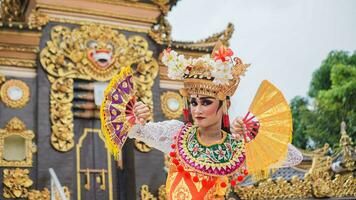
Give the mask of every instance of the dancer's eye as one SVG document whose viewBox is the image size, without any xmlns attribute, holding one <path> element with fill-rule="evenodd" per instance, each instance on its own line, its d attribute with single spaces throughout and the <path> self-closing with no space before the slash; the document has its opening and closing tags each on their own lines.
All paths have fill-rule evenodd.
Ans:
<svg viewBox="0 0 356 200">
<path fill-rule="evenodd" d="M 190 101 L 190 105 L 195 106 L 197 106 L 197 101 L 195 99 L 191 99 Z"/>
<path fill-rule="evenodd" d="M 207 106 L 213 103 L 213 101 L 209 100 L 202 100 L 201 104 L 202 102 L 202 105 Z"/>
</svg>

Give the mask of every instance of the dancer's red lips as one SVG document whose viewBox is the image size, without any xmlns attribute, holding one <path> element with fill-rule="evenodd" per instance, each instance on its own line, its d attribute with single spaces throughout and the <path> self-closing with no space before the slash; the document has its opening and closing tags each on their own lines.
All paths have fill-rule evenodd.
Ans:
<svg viewBox="0 0 356 200">
<path fill-rule="evenodd" d="M 196 120 L 202 120 L 206 118 L 204 117 L 199 116 L 194 118 L 198 119 Z"/>
</svg>

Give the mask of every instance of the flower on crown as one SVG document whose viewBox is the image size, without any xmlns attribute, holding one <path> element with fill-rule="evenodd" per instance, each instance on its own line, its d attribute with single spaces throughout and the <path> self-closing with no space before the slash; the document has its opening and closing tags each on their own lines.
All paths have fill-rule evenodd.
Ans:
<svg viewBox="0 0 356 200">
<path fill-rule="evenodd" d="M 230 58 L 233 54 L 232 49 L 221 46 L 218 51 L 214 52 L 213 58 L 209 55 L 205 55 L 201 57 L 194 59 L 186 59 L 183 55 L 179 55 L 174 51 L 170 49 L 167 49 L 163 52 L 162 61 L 168 68 L 168 77 L 172 79 L 178 80 L 182 80 L 189 75 L 191 71 L 199 71 L 205 74 L 201 75 L 209 76 L 213 77 L 213 83 L 217 85 L 225 85 L 229 84 L 229 81 L 233 79 L 232 73 L 232 69 L 234 66 L 233 60 Z"/>
</svg>

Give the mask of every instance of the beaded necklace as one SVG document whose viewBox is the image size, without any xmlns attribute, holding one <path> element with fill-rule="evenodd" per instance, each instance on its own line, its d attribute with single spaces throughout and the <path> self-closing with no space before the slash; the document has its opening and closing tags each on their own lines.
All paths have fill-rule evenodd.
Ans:
<svg viewBox="0 0 356 200">
<path fill-rule="evenodd" d="M 209 179 L 213 177 L 230 176 L 231 177 L 231 185 L 235 185 L 237 181 L 242 181 L 247 174 L 248 174 L 244 164 L 245 158 L 245 149 L 243 140 L 238 141 L 232 138 L 231 135 L 224 131 L 222 132 L 223 138 L 216 143 L 208 145 L 204 144 L 200 139 L 198 132 L 198 127 L 187 123 L 180 131 L 174 139 L 175 142 L 171 145 L 172 151 L 170 154 L 172 161 L 177 167 L 178 173 L 185 173 L 186 177 L 193 177 L 193 182 L 198 182 L 200 175 L 204 175 L 201 181 L 204 182 L 204 179 Z M 222 183 L 222 186 L 226 185 L 226 183 Z"/>
</svg>

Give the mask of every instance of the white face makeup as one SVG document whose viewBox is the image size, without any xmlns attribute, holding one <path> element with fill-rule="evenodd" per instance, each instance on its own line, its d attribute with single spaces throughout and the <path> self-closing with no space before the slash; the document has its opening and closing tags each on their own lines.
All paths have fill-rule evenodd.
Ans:
<svg viewBox="0 0 356 200">
<path fill-rule="evenodd" d="M 220 125 L 221 124 L 222 116 L 222 111 L 221 107 L 219 110 L 219 100 L 215 98 L 209 96 L 197 95 L 191 95 L 190 100 L 190 108 L 193 119 L 196 125 L 197 125 L 202 128 L 207 128 L 218 124 Z"/>
</svg>

